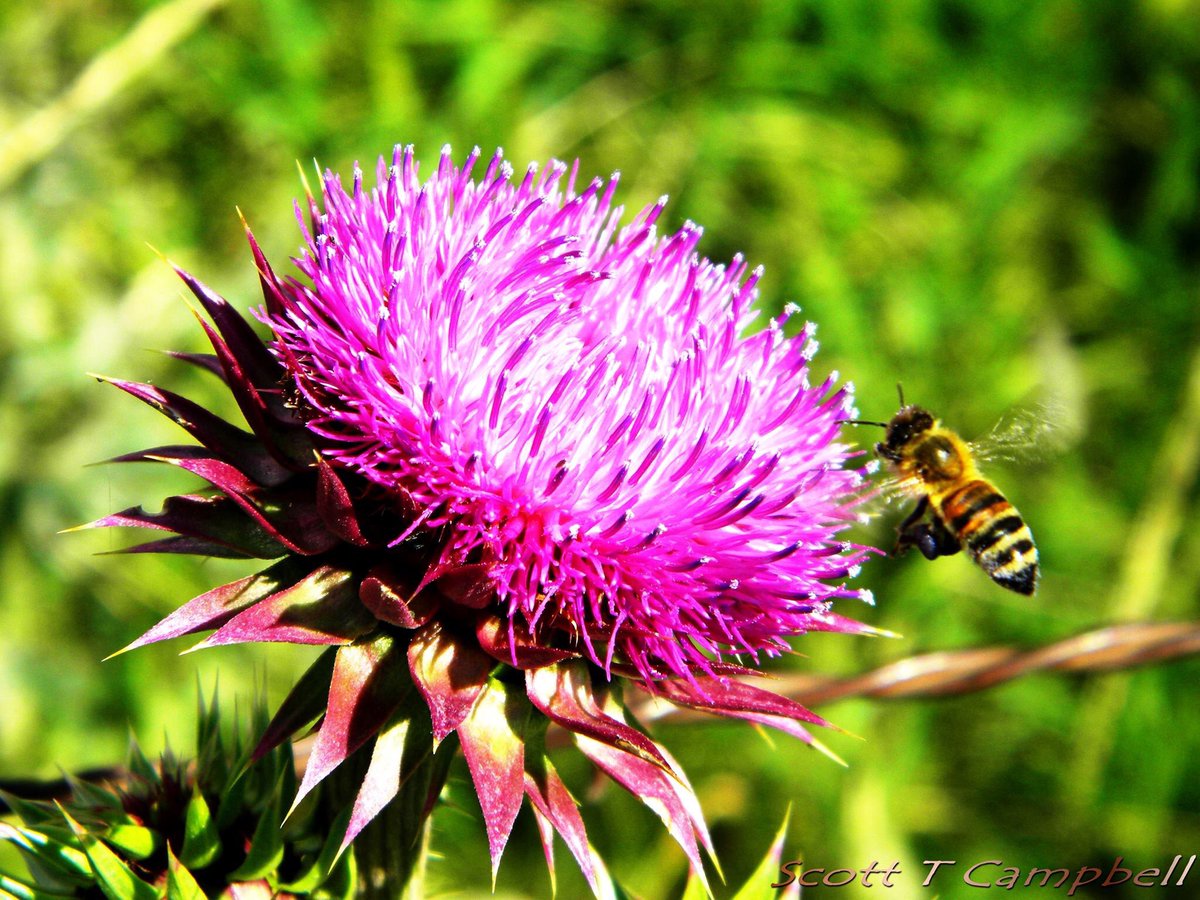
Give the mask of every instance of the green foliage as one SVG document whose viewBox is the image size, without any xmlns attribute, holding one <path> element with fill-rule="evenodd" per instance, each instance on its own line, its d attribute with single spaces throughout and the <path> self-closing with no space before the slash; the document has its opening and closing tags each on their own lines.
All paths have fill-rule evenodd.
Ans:
<svg viewBox="0 0 1200 900">
<path fill-rule="evenodd" d="M 792 0 L 588 3 L 547 0 L 172 2 L 0 4 L 0 585 L 0 773 L 44 777 L 121 758 L 128 723 L 143 734 L 188 728 L 193 673 L 249 694 L 262 649 L 225 648 L 182 658 L 158 646 L 99 663 L 187 597 L 248 572 L 241 564 L 141 557 L 119 564 L 92 554 L 118 548 L 111 534 L 54 535 L 57 530 L 191 485 L 182 473 L 82 465 L 181 436 L 81 374 L 88 370 L 169 383 L 187 395 L 221 397 L 199 374 L 143 349 L 204 347 L 171 273 L 144 244 L 149 241 L 237 302 L 254 303 L 256 282 L 233 207 L 241 206 L 273 260 L 299 246 L 289 204 L 301 192 L 291 161 L 342 168 L 411 141 L 429 166 L 447 140 L 458 154 L 502 144 L 513 161 L 579 156 L 585 174 L 623 170 L 628 209 L 669 192 L 668 228 L 690 217 L 706 226 L 705 253 L 765 263 L 764 307 L 795 301 L 821 326 L 817 374 L 834 367 L 856 382 L 864 417 L 886 417 L 895 409 L 894 383 L 972 438 L 1013 407 L 1053 400 L 1067 446 L 1044 461 L 989 470 L 1034 528 L 1046 571 L 1035 601 L 1004 595 L 965 560 L 878 559 L 861 576 L 880 601 L 864 618 L 906 636 L 900 642 L 809 636 L 784 669 L 850 674 L 919 652 L 997 643 L 1032 646 L 1117 620 L 1192 618 L 1199 593 L 1200 289 L 1200 8 L 1194 0 L 978 2 L 959 0 Z M 780 737 L 769 746 L 746 728 L 723 724 L 660 726 L 700 794 L 731 886 L 749 877 L 789 803 L 794 811 L 783 855 L 856 868 L 893 857 L 914 873 L 923 858 L 1006 859 L 1017 865 L 1100 865 L 1118 855 L 1149 867 L 1200 841 L 1200 723 L 1194 714 L 1195 661 L 1100 677 L 1034 676 L 986 693 L 935 702 L 844 702 L 820 711 L 865 741 L 828 736 L 846 771 Z M 589 833 L 620 883 L 649 898 L 683 891 L 685 863 L 655 820 L 617 791 L 587 800 Z M 487 890 L 487 856 L 474 799 L 454 777 L 433 837 L 430 889 Z M 520 821 L 497 882 L 500 894 L 544 897 L 550 892 L 533 823 Z M 270 654 L 270 695 L 278 702 L 314 654 L 285 648 Z M 853 538 L 887 547 L 901 510 L 890 506 Z M 91 872 L 86 857 L 63 852 L 40 863 L 67 883 Z M 576 796 L 586 796 L 587 768 L 567 753 L 554 759 Z M 578 872 L 560 865 L 559 896 L 582 895 Z M 137 44 L 123 41 L 153 13 Z"/>
<path fill-rule="evenodd" d="M 227 746 L 216 701 L 200 705 L 196 759 L 182 763 L 166 752 L 155 767 L 132 741 L 126 766 L 105 785 L 72 778 L 66 802 L 29 801 L 8 793 L 0 795 L 18 821 L 0 824 L 0 839 L 18 849 L 30 878 L 28 884 L 11 873 L 4 876 L 13 895 L 91 897 L 98 891 L 108 900 L 155 900 L 165 895 L 170 900 L 264 896 L 332 900 L 353 894 L 356 881 L 353 853 L 335 856 L 345 824 L 330 823 L 314 801 L 303 805 L 285 824 L 281 812 L 281 793 L 295 791 L 294 762 L 289 747 L 274 749 L 255 761 L 240 732 Z M 254 730 L 261 733 L 266 721 L 264 710 L 256 705 Z"/>
</svg>

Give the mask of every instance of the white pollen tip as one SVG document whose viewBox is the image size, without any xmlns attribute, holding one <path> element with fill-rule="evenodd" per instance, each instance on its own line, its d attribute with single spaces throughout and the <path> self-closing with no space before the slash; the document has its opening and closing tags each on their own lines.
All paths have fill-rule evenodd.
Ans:
<svg viewBox="0 0 1200 900">
<path fill-rule="evenodd" d="M 507 179 L 511 178 L 514 172 L 513 166 L 507 161 L 503 161 L 500 166 L 500 173 L 503 179 Z"/>
<path fill-rule="evenodd" d="M 737 579 L 731 579 L 729 583 L 729 590 L 737 590 L 740 586 L 740 581 Z"/>
<path fill-rule="evenodd" d="M 784 314 L 789 317 L 797 314 L 801 311 L 801 307 L 797 304 L 793 302 L 787 302 L 784 307 Z M 762 271 L 760 266 L 758 271 Z"/>
<path fill-rule="evenodd" d="M 858 598 L 864 603 L 870 606 L 875 606 L 876 601 L 873 592 L 869 589 L 863 589 L 858 592 Z"/>
<path fill-rule="evenodd" d="M 844 383 L 844 388 L 845 392 L 849 395 L 853 395 L 856 390 L 855 383 L 851 380 Z"/>
<path fill-rule="evenodd" d="M 835 382 L 840 380 L 840 372 L 836 369 L 831 371 L 830 376 L 831 381 Z"/>
<path fill-rule="evenodd" d="M 870 523 L 871 517 L 865 513 L 861 513 L 856 516 L 857 521 L 861 524 L 865 525 Z"/>
<path fill-rule="evenodd" d="M 658 199 L 656 205 L 660 207 L 664 207 L 669 201 L 669 195 L 663 193 Z"/>
<path fill-rule="evenodd" d="M 865 472 L 870 475 L 876 474 L 880 469 L 880 461 L 877 459 L 871 459 L 863 467 Z"/>
<path fill-rule="evenodd" d="M 580 527 L 577 523 L 573 523 L 568 527 L 567 531 L 569 536 L 573 539 L 579 538 L 580 531 Z"/>
<path fill-rule="evenodd" d="M 449 156 L 452 151 L 451 145 L 448 142 L 442 145 L 440 153 L 444 156 Z"/>
<path fill-rule="evenodd" d="M 701 556 L 698 561 L 702 564 L 708 564 L 716 560 L 711 556 Z"/>
<path fill-rule="evenodd" d="M 479 156 L 481 153 L 481 149 L 479 145 L 475 145 L 472 149 L 471 154 L 473 156 Z"/>
<path fill-rule="evenodd" d="M 534 161 L 529 164 L 527 168 L 527 172 L 531 174 L 536 173 L 538 170 L 539 166 L 537 161 Z"/>
<path fill-rule="evenodd" d="M 861 574 L 862 569 L 861 565 L 856 564 L 848 568 L 848 577 L 853 578 L 859 577 L 857 576 Z"/>
</svg>

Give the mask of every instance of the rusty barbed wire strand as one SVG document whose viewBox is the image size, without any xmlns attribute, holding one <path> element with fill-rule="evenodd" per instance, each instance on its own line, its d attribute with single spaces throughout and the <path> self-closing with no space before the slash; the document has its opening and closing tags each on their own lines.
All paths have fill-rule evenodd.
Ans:
<svg viewBox="0 0 1200 900">
<path fill-rule="evenodd" d="M 1134 623 L 1102 627 L 1030 651 L 1012 647 L 989 647 L 928 653 L 899 660 L 863 674 L 844 678 L 794 673 L 772 679 L 769 685 L 773 691 L 811 707 L 851 698 L 895 699 L 948 696 L 983 690 L 1023 676 L 1041 672 L 1108 672 L 1179 659 L 1200 653 L 1200 622 Z M 673 706 L 663 701 L 650 699 L 632 708 L 642 721 L 709 719 L 712 714 Z"/>
<path fill-rule="evenodd" d="M 1031 650 L 1009 647 L 988 647 L 929 653 L 902 659 L 860 675 L 843 678 L 802 674 L 793 674 L 769 679 L 770 689 L 810 707 L 853 698 L 907 699 L 941 697 L 984 690 L 1027 675 L 1050 672 L 1101 673 L 1166 662 L 1200 654 L 1200 622 L 1133 623 L 1102 627 Z M 642 722 L 713 720 L 712 714 L 680 707 L 648 697 L 630 704 L 631 712 Z M 65 779 L 46 780 L 0 779 L 0 789 L 27 799 L 67 799 L 71 787 Z M 298 741 L 294 749 L 298 773 L 302 773 L 313 738 Z M 118 767 L 89 773 L 98 780 L 119 784 L 124 772 Z M 567 733 L 555 728 L 547 737 L 551 746 L 567 743 Z M 0 814 L 8 810 L 0 799 Z"/>
</svg>

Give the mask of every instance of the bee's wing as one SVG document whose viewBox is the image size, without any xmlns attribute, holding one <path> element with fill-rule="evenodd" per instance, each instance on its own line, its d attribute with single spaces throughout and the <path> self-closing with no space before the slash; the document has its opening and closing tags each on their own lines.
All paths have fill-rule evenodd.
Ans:
<svg viewBox="0 0 1200 900">
<path fill-rule="evenodd" d="M 978 460 L 1039 461 L 1063 452 L 1078 430 L 1070 425 L 1071 420 L 1062 404 L 1057 402 L 1044 402 L 1035 406 L 1015 409 L 1000 420 L 987 435 L 970 443 L 972 452 Z"/>
<path fill-rule="evenodd" d="M 887 473 L 873 480 L 870 488 L 862 497 L 858 507 L 859 514 L 866 519 L 874 518 L 882 513 L 884 509 L 911 498 L 921 496 L 925 491 L 919 480 L 913 477 L 903 478 L 891 473 Z"/>
</svg>

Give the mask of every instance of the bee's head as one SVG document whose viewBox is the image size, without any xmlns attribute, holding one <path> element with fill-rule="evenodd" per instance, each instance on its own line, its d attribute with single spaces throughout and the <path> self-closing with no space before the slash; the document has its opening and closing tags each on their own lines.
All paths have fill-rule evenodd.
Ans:
<svg viewBox="0 0 1200 900">
<path fill-rule="evenodd" d="M 886 459 L 897 460 L 903 448 L 921 434 L 933 427 L 935 420 L 931 413 L 915 405 L 908 405 L 901 408 L 886 426 L 886 436 L 884 441 L 876 444 L 876 452 Z"/>
</svg>

